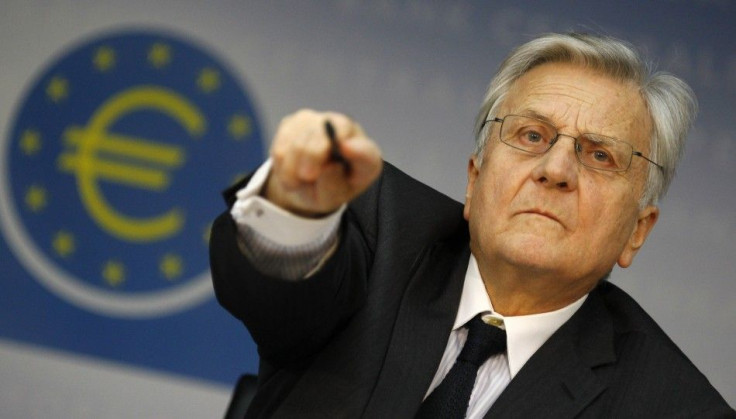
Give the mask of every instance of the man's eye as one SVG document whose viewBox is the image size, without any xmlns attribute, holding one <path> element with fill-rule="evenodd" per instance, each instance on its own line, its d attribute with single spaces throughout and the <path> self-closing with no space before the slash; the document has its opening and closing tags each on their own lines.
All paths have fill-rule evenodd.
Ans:
<svg viewBox="0 0 736 419">
<path fill-rule="evenodd" d="M 593 157 L 596 161 L 601 162 L 609 162 L 611 161 L 611 157 L 606 151 L 602 150 L 597 150 L 593 152 Z"/>
<path fill-rule="evenodd" d="M 538 143 L 542 141 L 543 141 L 543 136 L 537 132 L 533 131 L 527 131 L 527 132 L 523 134 L 523 140 L 527 142 L 534 143 Z"/>
</svg>

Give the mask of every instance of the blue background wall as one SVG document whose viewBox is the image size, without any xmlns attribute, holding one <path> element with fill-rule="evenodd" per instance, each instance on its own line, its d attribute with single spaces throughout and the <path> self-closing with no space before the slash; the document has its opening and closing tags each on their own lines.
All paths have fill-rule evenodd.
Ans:
<svg viewBox="0 0 736 419">
<path fill-rule="evenodd" d="M 685 78 L 697 92 L 702 108 L 676 180 L 663 203 L 659 224 L 631 269 L 615 271 L 611 279 L 634 295 L 731 403 L 736 404 L 735 328 L 736 266 L 736 186 L 734 106 L 736 102 L 736 5 L 728 1 L 694 1 L 544 2 L 351 0 L 242 2 L 230 1 L 5 1 L 0 19 L 0 162 L 2 233 L 0 263 L 0 417 L 130 417 L 212 417 L 223 413 L 231 386 L 240 373 L 255 370 L 258 357 L 246 331 L 217 305 L 206 283 L 206 222 L 223 209 L 217 191 L 263 159 L 279 118 L 302 107 L 343 111 L 355 117 L 381 146 L 387 160 L 458 200 L 464 195 L 466 161 L 472 148 L 472 122 L 488 81 L 508 49 L 542 32 L 580 30 L 621 36 L 644 50 L 658 66 Z M 186 212 L 186 225 L 168 238 L 146 242 L 113 234 L 89 212 L 77 187 L 78 172 L 60 170 L 58 157 L 70 149 L 63 129 L 84 125 L 118 93 L 143 85 L 164 87 L 201 111 L 208 128 L 197 140 L 166 111 L 140 105 L 117 122 L 114 132 L 181 151 L 185 158 L 177 168 L 153 166 L 171 176 L 171 184 L 161 190 L 134 188 L 122 181 L 98 183 L 111 207 L 140 219 L 154 217 L 175 205 Z M 158 68 L 148 53 L 156 41 L 169 46 L 171 65 Z M 72 234 L 75 245 L 71 256 L 63 257 L 53 241 L 61 230 Z M 49 93 L 48 86 L 60 73 L 67 80 L 66 96 Z M 42 152 L 32 153 L 34 141 L 22 138 L 30 125 L 40 134 Z M 93 59 L 105 45 L 114 51 L 113 64 L 103 58 Z"/>
</svg>

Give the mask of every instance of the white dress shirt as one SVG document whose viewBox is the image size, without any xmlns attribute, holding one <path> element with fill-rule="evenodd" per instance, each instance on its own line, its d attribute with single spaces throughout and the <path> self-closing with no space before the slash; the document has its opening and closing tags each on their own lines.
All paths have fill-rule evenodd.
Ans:
<svg viewBox="0 0 736 419">
<path fill-rule="evenodd" d="M 556 311 L 538 314 L 519 316 L 504 316 L 495 312 L 482 280 L 475 258 L 471 255 L 466 273 L 459 307 L 450 337 L 438 369 L 425 397 L 440 384 L 453 365 L 467 338 L 467 329 L 463 327 L 467 322 L 480 313 L 487 313 L 482 317 L 493 317 L 503 324 L 507 337 L 507 351 L 492 357 L 480 366 L 471 397 L 467 413 L 467 418 L 479 418 L 484 416 L 508 384 L 528 360 L 560 326 L 566 322 L 580 307 L 588 296 L 586 295 L 569 305 Z"/>
<path fill-rule="evenodd" d="M 427 394 L 437 387 L 453 365 L 467 338 L 467 329 L 462 327 L 479 313 L 487 313 L 483 316 L 496 318 L 507 332 L 507 352 L 492 357 L 480 366 L 467 413 L 467 418 L 480 418 L 487 412 L 508 384 L 528 360 L 560 326 L 566 322 L 580 307 L 586 299 L 586 295 L 569 305 L 553 312 L 521 316 L 504 316 L 495 312 L 482 280 L 475 258 L 471 255 L 466 273 L 458 312 L 441 361 Z M 270 159 L 259 168 L 246 186 L 235 194 L 237 198 L 230 212 L 239 228 L 249 228 L 285 248 L 303 246 L 311 243 L 328 241 L 331 236 L 336 234 L 345 205 L 329 216 L 319 219 L 309 219 L 296 216 L 276 206 L 258 195 L 266 180 L 271 167 Z M 316 266 L 297 279 L 303 279 L 320 266 Z"/>
<path fill-rule="evenodd" d="M 342 206 L 335 212 L 325 217 L 317 219 L 299 217 L 258 196 L 266 181 L 272 165 L 272 160 L 268 159 L 257 170 L 253 175 L 247 185 L 236 193 L 237 198 L 230 212 L 233 218 L 239 226 L 248 226 L 260 234 L 285 247 L 295 247 L 324 240 L 326 236 L 335 231 L 346 206 Z"/>
</svg>

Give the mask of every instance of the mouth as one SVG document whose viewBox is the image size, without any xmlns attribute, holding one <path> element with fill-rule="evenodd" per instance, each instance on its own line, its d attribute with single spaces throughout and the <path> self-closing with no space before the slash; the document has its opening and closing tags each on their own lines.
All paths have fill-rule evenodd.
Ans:
<svg viewBox="0 0 736 419">
<path fill-rule="evenodd" d="M 563 224 L 559 218 L 555 215 L 552 213 L 543 210 L 537 209 L 529 209 L 531 210 L 527 210 L 519 212 L 519 214 L 523 214 L 536 215 L 544 217 L 552 220 L 560 224 Z"/>
</svg>

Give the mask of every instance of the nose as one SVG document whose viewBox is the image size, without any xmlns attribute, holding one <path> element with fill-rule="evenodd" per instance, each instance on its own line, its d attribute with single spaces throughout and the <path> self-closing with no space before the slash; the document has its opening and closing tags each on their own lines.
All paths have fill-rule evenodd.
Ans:
<svg viewBox="0 0 736 419">
<path fill-rule="evenodd" d="M 535 181 L 548 188 L 553 188 L 565 191 L 575 190 L 578 185 L 579 166 L 575 151 L 575 138 L 566 135 L 560 134 L 556 142 L 544 155 L 540 156 L 532 173 Z M 566 137 L 568 141 L 563 141 Z"/>
</svg>

